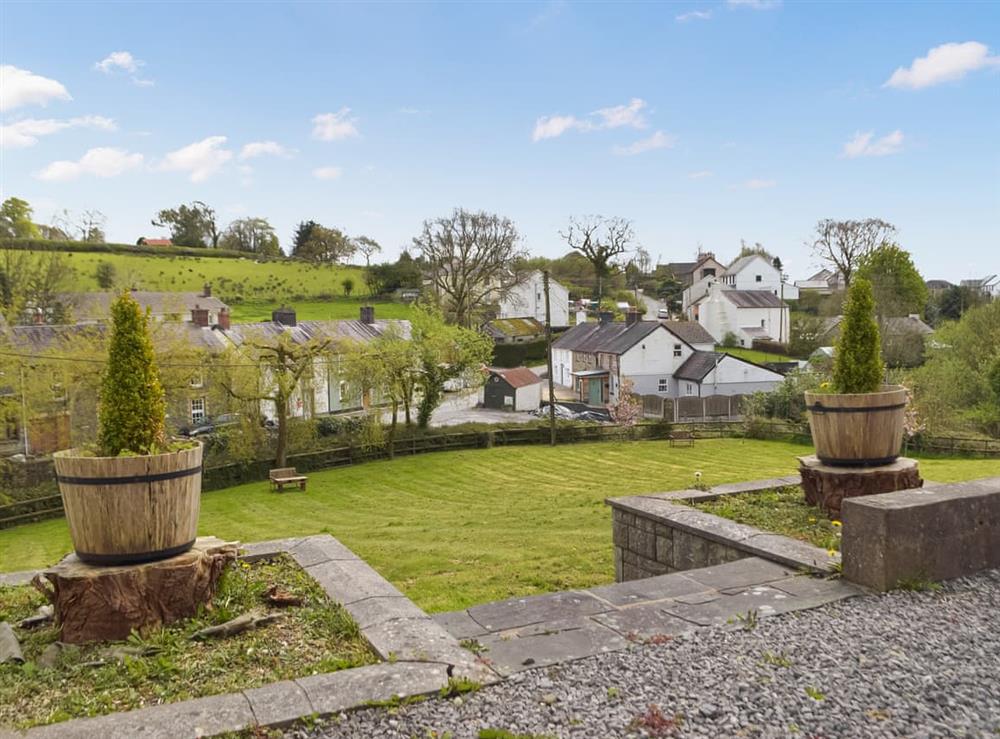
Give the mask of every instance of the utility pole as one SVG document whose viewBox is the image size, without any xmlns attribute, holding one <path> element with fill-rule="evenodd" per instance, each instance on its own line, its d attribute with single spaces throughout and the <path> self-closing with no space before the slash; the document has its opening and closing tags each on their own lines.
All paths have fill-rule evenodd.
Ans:
<svg viewBox="0 0 1000 739">
<path fill-rule="evenodd" d="M 26 398 L 25 379 L 23 362 L 19 364 L 21 388 L 21 405 L 22 427 L 24 454 L 26 458 L 30 456 L 30 449 L 28 425 L 28 418 Z"/>
<path fill-rule="evenodd" d="M 545 331 L 546 339 L 549 400 L 550 445 L 555 446 L 556 442 L 555 408 L 553 366 L 551 333 L 551 312 L 550 303 L 549 272 L 546 268 L 543 272 L 543 285 L 545 305 Z"/>
</svg>

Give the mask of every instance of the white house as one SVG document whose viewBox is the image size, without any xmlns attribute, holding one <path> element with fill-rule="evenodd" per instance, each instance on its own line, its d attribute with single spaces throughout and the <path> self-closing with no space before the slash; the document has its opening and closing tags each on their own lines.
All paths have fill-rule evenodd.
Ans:
<svg viewBox="0 0 1000 739">
<path fill-rule="evenodd" d="M 682 309 L 689 319 L 695 319 L 690 307 L 707 294 L 713 284 L 719 283 L 731 289 L 750 291 L 768 291 L 783 300 L 796 300 L 799 296 L 799 288 L 783 280 L 781 273 L 767 258 L 759 254 L 751 254 L 737 259 L 718 276 L 707 276 L 695 282 L 684 290 L 682 297 Z"/>
<path fill-rule="evenodd" d="M 708 292 L 691 306 L 693 317 L 720 344 L 730 332 L 735 334 L 741 346 L 751 347 L 755 339 L 767 340 L 782 343 L 787 342 L 789 337 L 789 306 L 769 290 L 737 290 L 716 283 L 712 285 Z"/>
<path fill-rule="evenodd" d="M 544 324 L 546 318 L 544 289 L 542 271 L 534 270 L 526 275 L 521 281 L 507 290 L 507 294 L 498 301 L 498 319 L 531 317 Z M 569 325 L 570 306 L 567 287 L 549 278 L 551 325 L 555 327 L 564 327 Z"/>
<path fill-rule="evenodd" d="M 845 285 L 841 274 L 825 268 L 804 280 L 796 280 L 794 284 L 801 292 L 812 291 L 824 295 L 828 295 L 836 291 L 844 289 Z"/>
<path fill-rule="evenodd" d="M 782 375 L 770 369 L 724 353 L 714 352 L 696 352 L 676 371 L 675 376 L 679 396 L 739 395 L 771 390 L 784 379 Z"/>
<path fill-rule="evenodd" d="M 681 321 L 640 321 L 633 317 L 627 322 L 582 323 L 565 332 L 553 345 L 553 380 L 559 385 L 573 389 L 580 401 L 597 406 L 616 402 L 622 381 L 631 380 L 633 394 L 677 397 L 688 393 L 678 374 L 684 366 L 690 367 L 694 357 L 709 357 L 713 362 L 721 361 L 727 356 L 713 352 L 714 340 L 698 323 Z M 721 371 L 711 377 L 712 394 L 738 394 L 754 390 L 770 390 L 783 379 L 780 375 L 729 356 Z M 739 362 L 749 366 L 746 373 L 737 370 Z M 686 380 L 697 384 L 702 378 Z"/>
</svg>

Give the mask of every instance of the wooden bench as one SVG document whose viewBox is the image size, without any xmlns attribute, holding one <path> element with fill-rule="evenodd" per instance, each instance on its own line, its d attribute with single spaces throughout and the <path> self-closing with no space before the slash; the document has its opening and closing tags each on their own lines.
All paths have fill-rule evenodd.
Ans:
<svg viewBox="0 0 1000 739">
<path fill-rule="evenodd" d="M 306 491 L 307 476 L 298 474 L 295 468 L 278 468 L 270 470 L 269 475 L 272 490 L 283 492 L 284 486 L 289 485 L 297 485 L 298 489 L 302 491 Z"/>
<path fill-rule="evenodd" d="M 668 438 L 670 447 L 679 446 L 693 446 L 694 442 L 694 437 L 692 432 L 688 431 L 674 431 L 669 433 Z"/>
</svg>

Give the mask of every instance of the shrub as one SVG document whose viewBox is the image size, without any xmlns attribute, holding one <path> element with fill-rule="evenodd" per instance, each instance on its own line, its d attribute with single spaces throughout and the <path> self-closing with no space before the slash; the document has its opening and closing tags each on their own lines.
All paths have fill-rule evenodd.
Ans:
<svg viewBox="0 0 1000 739">
<path fill-rule="evenodd" d="M 734 332 L 730 331 L 724 335 L 722 342 L 722 346 L 725 348 L 734 348 L 739 346 L 739 340 L 737 336 Z"/>
<path fill-rule="evenodd" d="M 873 291 L 871 283 L 863 278 L 855 278 L 848 291 L 840 337 L 837 343 L 834 361 L 833 377 L 835 390 L 839 393 L 868 393 L 877 391 L 882 384 L 884 373 L 884 367 L 881 356 L 879 331 L 875 316 Z"/>
<path fill-rule="evenodd" d="M 102 261 L 97 264 L 95 271 L 95 278 L 100 288 L 105 289 L 111 289 L 114 285 L 116 274 L 116 268 L 111 262 Z"/>
<path fill-rule="evenodd" d="M 101 454 L 108 456 L 116 456 L 123 453 L 149 454 L 165 444 L 165 397 L 154 355 L 154 351 L 149 329 L 149 318 L 127 291 L 123 292 L 113 303 L 111 309 L 112 325 L 109 347 L 108 363 L 104 374 L 99 412 L 99 443 Z"/>
</svg>

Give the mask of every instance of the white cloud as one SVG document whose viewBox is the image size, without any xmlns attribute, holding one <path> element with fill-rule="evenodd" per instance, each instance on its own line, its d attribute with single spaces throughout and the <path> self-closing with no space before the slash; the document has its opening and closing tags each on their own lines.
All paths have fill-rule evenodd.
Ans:
<svg viewBox="0 0 1000 739">
<path fill-rule="evenodd" d="M 335 141 L 358 136 L 359 132 L 356 126 L 357 119 L 349 117 L 351 108 L 344 107 L 335 113 L 318 114 L 311 120 L 314 125 L 312 134 L 314 138 L 325 141 Z"/>
<path fill-rule="evenodd" d="M 627 127 L 642 129 L 648 125 L 641 111 L 648 105 L 641 98 L 633 98 L 628 104 L 599 109 L 582 119 L 572 115 L 556 115 L 539 117 L 536 121 L 532 136 L 534 142 L 545 139 L 558 137 L 572 129 L 578 130 L 583 132 Z"/>
<path fill-rule="evenodd" d="M 701 170 L 688 173 L 688 179 L 702 179 L 707 178 L 713 176 L 713 172 L 709 170 Z"/>
<path fill-rule="evenodd" d="M 781 7 L 781 0 L 727 0 L 727 5 L 731 8 L 750 8 L 754 10 L 769 10 Z"/>
<path fill-rule="evenodd" d="M 114 131 L 118 128 L 112 119 L 101 116 L 83 116 L 66 119 L 23 119 L 7 125 L 0 126 L 0 149 L 13 149 L 30 147 L 38 143 L 39 137 L 50 135 L 71 128 L 88 128 L 107 131 Z"/>
<path fill-rule="evenodd" d="M 42 181 L 63 182 L 73 180 L 85 175 L 106 178 L 114 177 L 141 166 L 143 162 L 143 155 L 136 153 L 130 153 L 122 149 L 102 147 L 90 149 L 77 161 L 64 160 L 52 162 L 35 176 Z"/>
<path fill-rule="evenodd" d="M 342 170 L 340 167 L 332 166 L 325 166 L 313 170 L 312 174 L 315 178 L 323 180 L 332 180 L 337 179 L 342 175 Z"/>
<path fill-rule="evenodd" d="M 743 183 L 743 187 L 752 190 L 757 190 L 771 188 L 775 187 L 777 183 L 773 180 L 761 179 L 751 179 Z"/>
<path fill-rule="evenodd" d="M 675 20 L 682 23 L 692 20 L 709 20 L 712 16 L 712 10 L 702 11 L 695 10 L 676 15 Z"/>
<path fill-rule="evenodd" d="M 958 80 L 970 72 L 980 69 L 992 67 L 1000 67 L 1000 56 L 990 55 L 988 47 L 982 43 L 969 41 L 964 43 L 946 43 L 933 48 L 923 57 L 916 58 L 908 68 L 899 67 L 882 86 L 906 89 L 919 89 L 950 81 Z"/>
<path fill-rule="evenodd" d="M 665 148 L 672 148 L 676 142 L 676 137 L 666 134 L 662 131 L 656 131 L 652 136 L 639 140 L 627 146 L 615 146 L 613 150 L 616 154 L 629 156 L 643 153 L 648 151 Z"/>
<path fill-rule="evenodd" d="M 261 141 L 249 143 L 243 146 L 239 155 L 239 160 L 245 160 L 267 155 L 286 158 L 292 155 L 293 151 L 274 141 Z"/>
<path fill-rule="evenodd" d="M 38 105 L 45 106 L 50 100 L 71 100 L 72 98 L 65 87 L 59 82 L 10 65 L 0 65 L 0 111 L 6 111 L 26 105 Z"/>
<path fill-rule="evenodd" d="M 95 69 L 107 74 L 120 70 L 131 73 L 137 72 L 139 67 L 145 63 L 134 58 L 130 52 L 126 51 L 115 51 L 110 54 L 103 60 L 95 64 Z"/>
<path fill-rule="evenodd" d="M 898 129 L 879 139 L 874 139 L 874 132 L 857 132 L 853 139 L 844 144 L 841 157 L 851 159 L 860 157 L 879 156 L 884 156 L 898 153 L 903 150 L 904 134 Z"/>
<path fill-rule="evenodd" d="M 166 171 L 178 171 L 190 173 L 190 181 L 195 182 L 200 182 L 205 180 L 224 166 L 234 156 L 231 151 L 222 148 L 228 138 L 224 136 L 213 136 L 166 154 L 158 169 Z"/>
</svg>

